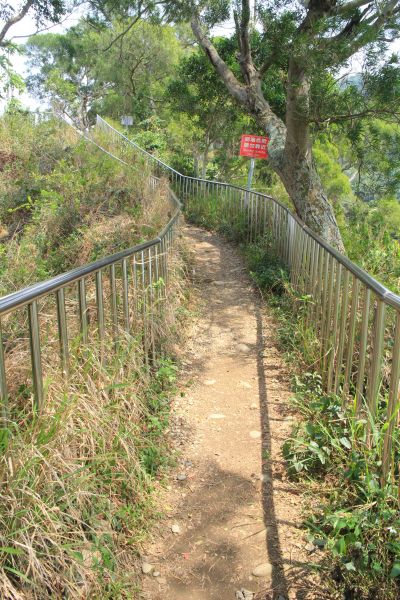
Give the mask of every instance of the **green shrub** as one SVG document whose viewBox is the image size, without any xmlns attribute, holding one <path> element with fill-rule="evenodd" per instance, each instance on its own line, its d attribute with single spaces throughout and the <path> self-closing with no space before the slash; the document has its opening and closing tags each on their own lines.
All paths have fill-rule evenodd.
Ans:
<svg viewBox="0 0 400 600">
<path fill-rule="evenodd" d="M 0 202 L 0 221 L 4 229 L 0 245 L 0 271 L 1 279 L 0 294 L 5 294 L 36 281 L 44 279 L 82 264 L 131 246 L 156 234 L 160 223 L 164 224 L 166 216 L 165 203 L 157 202 L 158 194 L 152 193 L 153 201 L 151 205 L 145 204 L 150 193 L 143 175 L 143 165 L 132 161 L 133 168 L 129 169 L 79 137 L 71 128 L 54 121 L 34 124 L 31 119 L 23 115 L 0 118 L 0 162 L 3 155 L 4 169 L 0 173 L 0 189 L 3 193 Z M 7 160 L 10 155 L 17 157 L 12 166 Z"/>
<path fill-rule="evenodd" d="M 357 414 L 355 404 L 344 404 L 341 397 L 325 392 L 321 375 L 311 370 L 319 358 L 319 345 L 306 319 L 309 297 L 297 295 L 291 287 L 288 274 L 276 258 L 269 236 L 245 247 L 245 253 L 251 274 L 262 291 L 277 320 L 277 334 L 280 347 L 296 374 L 293 384 L 294 395 L 293 403 L 302 418 L 295 424 L 291 435 L 284 443 L 282 453 L 288 469 L 289 476 L 308 485 L 310 490 L 311 504 L 304 522 L 310 541 L 323 552 L 322 566 L 332 587 L 333 594 L 351 600 L 394 600 L 400 597 L 400 518 L 397 487 L 398 471 L 397 466 L 384 487 L 380 483 L 381 451 L 387 426 L 385 422 L 386 398 L 378 407 L 375 420 L 366 413 Z M 397 429 L 394 434 L 394 465 L 400 463 L 400 435 Z M 369 421 L 372 443 L 367 443 L 367 421 Z"/>
</svg>

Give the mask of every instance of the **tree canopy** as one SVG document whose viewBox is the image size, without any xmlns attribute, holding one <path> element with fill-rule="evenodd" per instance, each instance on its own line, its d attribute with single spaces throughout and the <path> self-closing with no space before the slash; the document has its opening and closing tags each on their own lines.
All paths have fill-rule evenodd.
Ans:
<svg viewBox="0 0 400 600">
<path fill-rule="evenodd" d="M 343 192 L 334 192 L 338 185 L 326 185 L 326 172 L 330 172 L 342 190 L 350 188 L 363 199 L 396 194 L 398 177 L 393 170 L 396 140 L 392 124 L 398 122 L 400 81 L 398 58 L 390 50 L 399 28 L 399 0 L 385 0 L 379 4 L 365 0 L 314 0 L 310 2 L 261 0 L 257 2 L 217 0 L 211 2 L 173 1 L 90 0 L 80 22 L 63 34 L 46 33 L 32 37 L 27 46 L 32 73 L 27 84 L 40 98 L 49 100 L 87 128 L 95 112 L 115 118 L 127 113 L 133 116 L 139 134 L 141 130 L 161 148 L 160 138 L 168 131 L 171 138 L 169 143 L 192 155 L 194 172 L 206 175 L 210 158 L 226 172 L 233 172 L 236 139 L 247 127 L 255 133 L 266 133 L 270 139 L 268 167 L 258 166 L 267 182 L 278 177 L 294 208 L 309 226 L 339 248 L 343 249 L 334 211 Z M 226 23 L 232 16 L 235 30 L 233 35 L 212 37 L 215 26 Z M 381 182 L 367 174 L 369 168 L 380 171 Z M 352 74 L 351 62 L 356 55 L 359 66 L 357 75 Z M 340 141 L 343 147 L 336 153 L 328 146 Z M 378 145 L 383 159 L 377 161 Z"/>
<path fill-rule="evenodd" d="M 78 120 L 84 127 L 88 126 L 90 113 L 103 112 L 113 117 L 123 114 L 132 114 L 136 122 L 148 117 L 153 106 L 159 102 L 172 71 L 179 58 L 180 46 L 171 28 L 139 20 L 135 27 L 110 46 L 110 42 L 115 39 L 115 32 L 123 31 L 123 25 L 119 22 L 114 24 L 112 31 L 107 29 L 95 30 L 85 22 L 80 23 L 63 34 L 53 34 L 49 33 L 32 37 L 27 44 L 27 50 L 32 71 L 37 69 L 37 73 L 28 78 L 28 87 L 41 98 L 48 98 L 68 115 Z"/>
<path fill-rule="evenodd" d="M 221 2 L 206 3 L 168 2 L 168 9 L 175 18 L 190 18 L 194 35 L 229 93 L 270 137 L 270 164 L 281 179 L 299 214 L 312 228 L 338 247 L 343 248 L 334 215 L 323 188 L 312 155 L 312 135 L 314 129 L 328 123 L 352 120 L 368 115 L 398 115 L 398 82 L 399 73 L 397 59 L 386 54 L 389 45 L 396 37 L 399 27 L 400 3 L 396 0 L 388 0 L 379 4 L 366 0 L 352 0 L 340 2 L 329 0 L 315 0 L 308 2 L 287 1 L 279 4 L 271 0 L 258 2 L 253 16 L 249 0 L 243 0 L 239 3 Z M 228 64 L 221 56 L 209 33 L 210 27 L 227 19 L 232 8 L 234 17 L 237 49 L 235 66 Z M 340 86 L 341 71 L 347 66 L 350 59 L 361 50 L 365 51 L 361 86 Z M 274 80 L 282 80 L 284 100 L 280 110 L 265 93 L 264 82 L 271 72 Z M 255 32 L 259 32 L 260 44 L 254 44 Z M 390 92 L 385 95 L 385 88 L 390 88 Z"/>
</svg>

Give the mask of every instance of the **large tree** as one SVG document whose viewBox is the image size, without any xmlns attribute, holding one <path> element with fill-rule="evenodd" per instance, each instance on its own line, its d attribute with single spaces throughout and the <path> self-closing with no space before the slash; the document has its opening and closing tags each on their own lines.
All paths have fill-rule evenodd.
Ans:
<svg viewBox="0 0 400 600">
<path fill-rule="evenodd" d="M 89 126 L 90 114 L 97 112 L 117 118 L 124 114 L 134 115 L 135 122 L 147 118 L 162 101 L 165 87 L 178 60 L 181 48 L 172 27 L 158 25 L 139 19 L 129 30 L 120 22 L 112 22 L 112 28 L 94 28 L 83 20 L 63 34 L 47 33 L 31 37 L 26 46 L 31 68 L 35 72 L 27 80 L 28 88 L 41 98 L 48 99 L 55 106 L 85 128 Z"/>
<path fill-rule="evenodd" d="M 329 103 L 328 75 L 337 79 L 352 56 L 364 49 L 368 69 L 379 79 L 378 64 L 399 29 L 400 0 L 383 0 L 379 3 L 372 0 L 307 0 L 300 4 L 294 0 L 279 3 L 273 0 L 260 0 L 256 4 L 258 26 L 254 25 L 249 0 L 231 3 L 222 0 L 214 3 L 172 2 L 168 6 L 183 18 L 190 16 L 193 33 L 230 94 L 254 119 L 270 138 L 269 151 L 269 163 L 281 179 L 301 218 L 314 230 L 339 249 L 343 247 L 335 216 L 319 177 L 312 153 L 312 128 L 334 120 L 354 119 L 369 112 L 368 93 L 362 95 L 363 106 L 354 113 L 345 105 L 345 110 Z M 232 3 L 237 43 L 237 70 L 227 65 L 217 50 L 208 31 L 211 26 L 228 18 Z M 267 98 L 263 90 L 263 81 L 274 68 L 284 81 L 286 92 L 284 115 L 280 114 Z M 252 27 L 256 30 L 262 26 L 262 51 L 254 52 L 252 46 Z M 391 108 L 381 106 L 388 112 Z M 374 114 L 380 111 L 374 107 Z"/>
<path fill-rule="evenodd" d="M 199 176 L 198 166 L 200 166 L 200 176 L 205 178 L 209 158 L 213 148 L 222 146 L 225 153 L 229 155 L 229 148 L 238 138 L 250 120 L 247 116 L 243 117 L 242 111 L 237 107 L 232 99 L 227 98 L 226 89 L 202 52 L 198 51 L 185 56 L 181 61 L 177 70 L 175 77 L 168 87 L 166 94 L 174 119 L 183 114 L 187 117 L 192 125 L 191 136 L 191 143 L 195 166 L 194 173 Z M 219 45 L 227 45 L 229 53 L 230 40 L 222 39 Z"/>
</svg>

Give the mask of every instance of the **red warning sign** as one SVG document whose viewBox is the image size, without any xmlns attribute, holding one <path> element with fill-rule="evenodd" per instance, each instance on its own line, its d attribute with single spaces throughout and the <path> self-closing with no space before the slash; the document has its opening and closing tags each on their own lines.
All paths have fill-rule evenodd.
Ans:
<svg viewBox="0 0 400 600">
<path fill-rule="evenodd" d="M 241 136 L 240 156 L 245 156 L 254 158 L 268 159 L 268 146 L 269 138 L 262 136 L 250 135 L 246 134 Z"/>
</svg>

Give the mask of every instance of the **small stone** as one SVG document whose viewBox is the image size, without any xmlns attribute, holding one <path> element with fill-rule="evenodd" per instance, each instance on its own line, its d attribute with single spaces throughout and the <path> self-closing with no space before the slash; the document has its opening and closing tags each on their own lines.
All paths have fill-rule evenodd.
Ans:
<svg viewBox="0 0 400 600">
<path fill-rule="evenodd" d="M 251 411 L 252 410 L 254 410 L 258 409 L 258 405 L 256 403 L 252 403 L 250 406 Z"/>
<path fill-rule="evenodd" d="M 160 576 L 160 572 L 158 571 L 154 571 L 153 574 L 154 577 L 158 577 Z"/>
<path fill-rule="evenodd" d="M 184 463 L 185 466 L 188 467 L 192 467 L 193 465 L 192 461 L 188 460 L 185 460 Z"/>
<path fill-rule="evenodd" d="M 186 474 L 182 473 L 181 473 L 179 474 L 178 474 L 176 479 L 179 481 L 183 481 L 187 479 L 187 478 Z"/>
<path fill-rule="evenodd" d="M 239 383 L 240 387 L 244 388 L 245 389 L 251 389 L 252 387 L 252 385 L 245 381 L 240 381 Z"/>
<path fill-rule="evenodd" d="M 208 417 L 211 419 L 224 419 L 225 417 L 225 415 L 224 414 L 216 413 L 214 414 L 212 414 Z"/>
<path fill-rule="evenodd" d="M 181 532 L 180 526 L 177 524 L 173 524 L 171 527 L 171 529 L 172 533 L 176 534 L 180 534 Z"/>
<path fill-rule="evenodd" d="M 253 569 L 252 574 L 257 577 L 271 577 L 273 568 L 271 563 L 262 563 Z"/>
<path fill-rule="evenodd" d="M 252 439 L 259 439 L 261 436 L 261 432 L 259 431 L 250 431 L 250 433 L 249 434 Z"/>
<path fill-rule="evenodd" d="M 316 546 L 312 543 L 310 542 L 305 546 L 305 550 L 310 553 L 314 552 L 316 550 Z"/>
<path fill-rule="evenodd" d="M 211 380 L 206 380 L 204 381 L 204 385 L 211 386 L 215 384 L 216 382 L 216 380 L 214 379 L 209 379 Z"/>
<path fill-rule="evenodd" d="M 150 563 L 144 562 L 141 567 L 143 574 L 150 574 L 154 567 Z"/>
<path fill-rule="evenodd" d="M 240 343 L 239 345 L 238 343 L 236 347 L 239 352 L 249 352 L 250 350 L 249 346 L 243 343 Z"/>
<path fill-rule="evenodd" d="M 217 280 L 212 283 L 217 286 L 221 286 L 225 285 L 225 281 L 219 280 Z"/>
<path fill-rule="evenodd" d="M 241 590 L 236 591 L 235 596 L 236 600 L 253 600 L 254 596 L 254 592 L 242 588 Z"/>
</svg>

